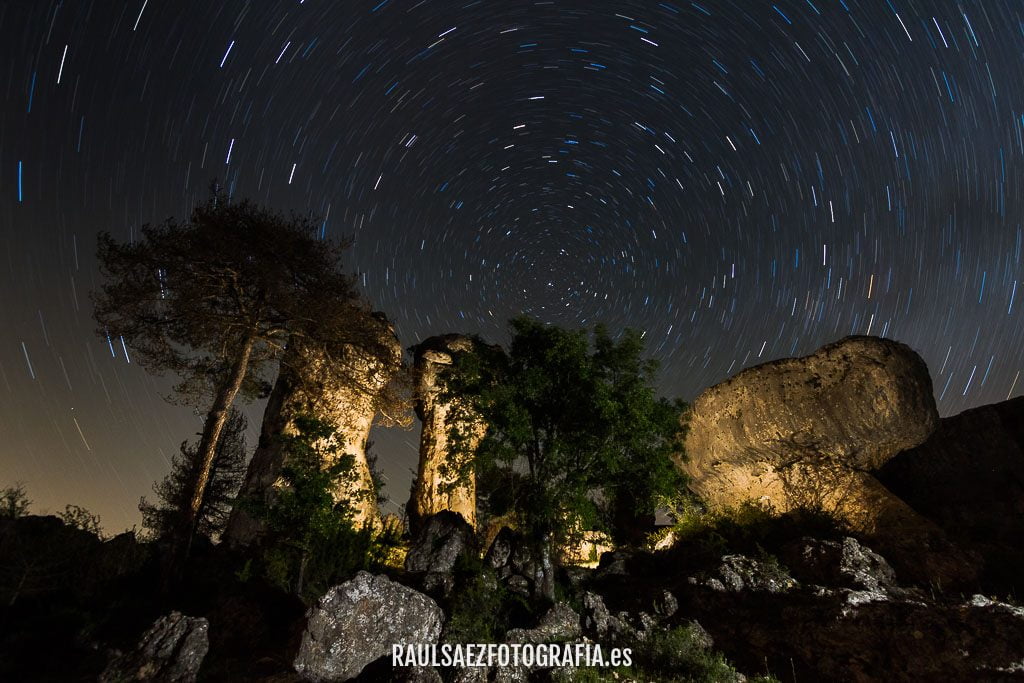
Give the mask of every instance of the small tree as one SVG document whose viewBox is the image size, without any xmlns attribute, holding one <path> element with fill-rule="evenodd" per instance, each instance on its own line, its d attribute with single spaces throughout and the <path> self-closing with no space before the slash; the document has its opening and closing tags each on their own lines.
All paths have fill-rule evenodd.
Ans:
<svg viewBox="0 0 1024 683">
<path fill-rule="evenodd" d="M 101 521 L 99 516 L 91 512 L 87 508 L 78 505 L 68 504 L 65 509 L 57 515 L 67 526 L 90 533 L 103 540 L 104 536 Z"/>
<path fill-rule="evenodd" d="M 19 482 L 0 490 L 0 519 L 14 519 L 26 515 L 30 506 L 32 501 L 28 498 L 27 492 L 23 483 Z"/>
<path fill-rule="evenodd" d="M 354 473 L 354 456 L 339 453 L 338 441 L 333 426 L 305 415 L 295 419 L 296 433 L 280 435 L 285 462 L 276 492 L 269 505 L 261 500 L 244 501 L 263 522 L 266 532 L 260 548 L 264 570 L 270 580 L 306 599 L 315 599 L 331 586 L 347 579 L 358 569 L 371 567 L 378 559 L 374 531 L 370 526 L 355 530 L 352 520 L 356 501 L 344 499 L 336 500 L 334 492 L 346 489 L 337 484 Z M 374 495 L 367 490 L 363 495 Z"/>
<path fill-rule="evenodd" d="M 236 409 L 232 409 L 218 445 L 196 522 L 197 533 L 215 539 L 224 528 L 244 474 L 247 450 L 245 434 L 247 423 L 245 416 Z M 197 476 L 202 465 L 196 445 L 183 442 L 177 455 L 173 458 L 171 471 L 153 487 L 158 499 L 156 503 L 149 503 L 144 496 L 138 506 L 143 519 L 143 527 L 151 538 L 166 537 L 180 527 L 189 507 Z"/>
<path fill-rule="evenodd" d="M 467 398 L 489 426 L 469 465 L 476 468 L 481 512 L 493 516 L 513 514 L 532 543 L 545 570 L 539 592 L 552 598 L 551 544 L 576 542 L 584 529 L 606 529 L 623 538 L 639 514 L 653 514 L 657 498 L 683 485 L 668 456 L 680 446 L 675 439 L 682 402 L 656 398 L 651 384 L 657 363 L 643 359 L 641 334 L 627 329 L 616 343 L 601 325 L 594 330 L 592 345 L 585 331 L 569 331 L 521 317 L 511 320 L 512 341 L 508 351 L 482 343 L 459 357 L 449 371 L 447 394 Z M 451 439 L 457 449 L 468 440 L 454 424 Z"/>
</svg>

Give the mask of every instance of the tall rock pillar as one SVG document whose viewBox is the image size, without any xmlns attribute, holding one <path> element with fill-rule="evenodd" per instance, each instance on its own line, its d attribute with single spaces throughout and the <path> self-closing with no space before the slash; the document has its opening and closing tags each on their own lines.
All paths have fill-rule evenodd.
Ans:
<svg viewBox="0 0 1024 683">
<path fill-rule="evenodd" d="M 486 431 L 486 424 L 464 401 L 443 397 L 444 385 L 442 374 L 444 368 L 452 365 L 455 354 L 472 350 L 475 341 L 463 335 L 451 334 L 429 338 L 411 349 L 414 354 L 414 382 L 415 410 L 422 423 L 418 471 L 407 509 L 411 526 L 414 531 L 422 519 L 445 510 L 457 512 L 472 526 L 476 526 L 476 493 L 475 478 L 472 473 L 458 485 L 454 485 L 460 470 L 464 469 Z M 457 453 L 451 442 L 450 433 L 453 426 L 467 436 L 466 450 Z"/>
<path fill-rule="evenodd" d="M 402 350 L 391 326 L 382 316 L 377 316 L 379 337 L 372 345 L 341 344 L 331 349 L 299 339 L 291 341 L 282 361 L 278 377 L 265 409 L 258 446 L 248 467 L 240 497 L 271 498 L 286 460 L 277 436 L 296 433 L 295 417 L 309 415 L 330 424 L 335 430 L 338 456 L 353 455 L 355 468 L 351 477 L 341 482 L 334 494 L 336 500 L 347 499 L 353 504 L 355 525 L 379 524 L 379 513 L 366 452 L 366 445 L 380 397 L 402 367 Z M 241 506 L 236 506 L 225 532 L 226 539 L 233 545 L 246 545 L 256 538 L 261 531 L 259 522 Z"/>
</svg>

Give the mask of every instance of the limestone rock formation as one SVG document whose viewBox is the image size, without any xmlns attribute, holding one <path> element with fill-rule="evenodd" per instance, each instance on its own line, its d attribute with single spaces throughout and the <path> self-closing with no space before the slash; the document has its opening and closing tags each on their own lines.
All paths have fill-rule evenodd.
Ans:
<svg viewBox="0 0 1024 683">
<path fill-rule="evenodd" d="M 162 683 L 192 683 L 196 681 L 201 664 L 209 648 L 208 623 L 205 618 L 187 617 L 177 611 L 160 618 L 144 633 L 135 651 L 115 657 L 100 676 L 101 683 L 116 683 L 122 681 L 158 681 Z"/>
<path fill-rule="evenodd" d="M 375 524 L 380 520 L 377 503 L 372 494 L 373 486 L 365 449 L 371 426 L 378 413 L 378 399 L 402 367 L 402 350 L 392 327 L 382 315 L 375 315 L 378 325 L 378 341 L 371 349 L 349 345 L 327 351 L 320 346 L 293 339 L 281 363 L 281 369 L 265 409 L 259 443 L 248 468 L 241 492 L 242 496 L 269 497 L 285 462 L 276 437 L 283 433 L 295 433 L 294 420 L 299 415 L 308 414 L 335 426 L 340 454 L 354 455 L 355 476 L 335 492 L 335 499 L 346 498 L 354 503 L 356 525 Z M 235 508 L 225 534 L 231 543 L 245 545 L 259 534 L 259 524 L 244 509 Z"/>
<path fill-rule="evenodd" d="M 1024 396 L 969 410 L 941 420 L 935 433 L 921 445 L 899 454 L 883 466 L 876 474 L 880 481 L 920 513 L 937 524 L 957 544 L 976 551 L 985 558 L 984 574 L 988 583 L 1017 594 L 1024 588 L 1024 549 L 1020 542 L 1024 535 Z"/>
<path fill-rule="evenodd" d="M 384 576 L 361 571 L 351 580 L 329 590 L 309 612 L 299 651 L 294 662 L 294 669 L 309 681 L 346 681 L 355 678 L 368 664 L 391 653 L 393 644 L 425 644 L 438 642 L 445 614 L 432 599 L 412 589 L 392 581 Z"/>
<path fill-rule="evenodd" d="M 474 341 L 470 338 L 456 333 L 429 338 L 411 349 L 414 355 L 414 378 L 415 410 L 422 423 L 418 472 L 408 507 L 411 526 L 417 527 L 420 520 L 444 510 L 450 510 L 460 514 L 472 527 L 476 525 L 475 479 L 471 476 L 459 486 L 453 487 L 460 470 L 466 462 L 467 453 L 471 453 L 485 434 L 486 426 L 464 402 L 444 398 L 443 369 L 453 363 L 455 354 L 472 350 Z M 450 442 L 450 433 L 453 425 L 467 436 L 466 451 L 460 454 L 455 453 Z"/>
<path fill-rule="evenodd" d="M 915 555 L 913 564 L 924 572 L 916 578 L 949 582 L 971 578 L 963 557 L 953 552 L 939 529 L 890 492 L 870 473 L 902 450 L 921 444 L 939 423 L 931 383 L 925 362 L 906 345 L 880 338 L 853 336 L 825 346 L 807 357 L 782 359 L 750 368 L 700 394 L 685 417 L 685 460 L 678 463 L 691 478 L 691 488 L 713 506 L 733 507 L 748 501 L 766 504 L 779 513 L 799 508 L 821 509 L 845 520 L 856 533 L 881 539 L 880 548 L 891 552 L 895 562 L 903 555 Z"/>
</svg>

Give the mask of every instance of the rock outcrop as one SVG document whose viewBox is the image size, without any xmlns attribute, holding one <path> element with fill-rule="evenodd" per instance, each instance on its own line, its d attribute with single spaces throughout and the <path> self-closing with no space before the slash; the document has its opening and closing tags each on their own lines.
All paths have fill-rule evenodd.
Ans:
<svg viewBox="0 0 1024 683">
<path fill-rule="evenodd" d="M 355 509 L 354 522 L 358 525 L 375 524 L 380 520 L 365 448 L 370 429 L 376 416 L 379 397 L 402 367 L 402 350 L 392 327 L 382 315 L 374 314 L 378 324 L 377 337 L 370 346 L 344 345 L 328 353 L 320 346 L 294 339 L 285 353 L 277 379 L 266 406 L 258 446 L 249 465 L 241 491 L 241 497 L 271 497 L 285 461 L 277 437 L 295 432 L 295 417 L 307 414 L 322 420 L 336 428 L 338 455 L 354 455 L 354 476 L 342 484 L 335 493 L 335 499 L 349 499 Z M 235 507 L 224 536 L 234 545 L 248 545 L 260 532 L 260 525 L 243 507 Z"/>
<path fill-rule="evenodd" d="M 882 483 L 920 513 L 937 524 L 958 545 L 975 551 L 984 558 L 985 566 L 983 572 L 986 585 L 997 586 L 1002 591 L 1020 594 L 1024 586 L 1024 490 L 1024 396 L 1010 400 L 965 411 L 955 416 L 942 419 L 933 435 L 921 445 L 900 453 L 875 473 Z"/>
<path fill-rule="evenodd" d="M 422 577 L 424 590 L 431 592 L 438 588 L 446 596 L 454 585 L 453 572 L 459 557 L 469 554 L 473 545 L 474 536 L 472 527 L 457 513 L 445 510 L 430 517 L 423 522 L 422 527 L 413 540 L 405 559 L 405 570 Z"/>
<path fill-rule="evenodd" d="M 879 540 L 880 548 L 891 552 L 894 562 L 913 555 L 912 565 L 921 569 L 918 579 L 952 583 L 973 577 L 965 557 L 954 552 L 940 530 L 890 491 L 871 474 L 899 452 L 924 442 L 939 423 L 927 367 L 916 353 L 903 344 L 881 338 L 853 336 L 825 346 L 807 357 L 783 359 L 750 368 L 701 393 L 684 419 L 686 456 L 677 463 L 691 477 L 691 488 L 712 506 L 733 507 L 748 501 L 763 504 L 780 513 L 802 508 L 821 510 L 842 519 L 856 533 Z"/>
<path fill-rule="evenodd" d="M 403 645 L 436 643 L 442 630 L 444 613 L 432 599 L 413 589 L 394 582 L 384 576 L 361 571 L 352 580 L 330 589 L 308 613 L 307 625 L 294 664 L 295 670 L 307 680 L 318 682 L 352 680 L 368 665 L 382 657 L 391 655 L 393 643 Z"/>
<path fill-rule="evenodd" d="M 188 617 L 176 611 L 157 620 L 143 636 L 135 650 L 115 657 L 101 675 L 99 680 L 103 683 L 119 683 L 123 681 L 158 681 L 162 683 L 192 683 L 196 681 L 201 664 L 209 649 L 208 624 L 206 618 Z"/>
<path fill-rule="evenodd" d="M 475 343 L 470 337 L 455 334 L 430 337 L 411 349 L 414 355 L 414 380 L 415 410 L 422 423 L 418 471 L 408 506 L 409 523 L 415 531 L 420 520 L 444 510 L 459 513 L 472 527 L 476 525 L 475 480 L 471 473 L 458 485 L 454 485 L 468 458 L 485 434 L 486 425 L 462 400 L 446 397 L 443 376 L 444 368 L 451 366 L 457 354 L 472 350 Z M 466 440 L 465 449 L 454 449 L 450 437 L 453 426 Z"/>
<path fill-rule="evenodd" d="M 891 577 L 881 563 L 860 576 L 835 576 L 848 584 L 873 584 L 879 588 L 832 588 L 807 584 L 781 593 L 747 588 L 735 592 L 698 584 L 679 592 L 682 613 L 699 620 L 711 634 L 717 647 L 745 671 L 787 671 L 786 680 L 873 681 L 988 681 L 1019 680 L 1024 672 L 1024 609 L 976 595 L 970 598 L 927 596 L 916 590 L 884 586 Z"/>
</svg>

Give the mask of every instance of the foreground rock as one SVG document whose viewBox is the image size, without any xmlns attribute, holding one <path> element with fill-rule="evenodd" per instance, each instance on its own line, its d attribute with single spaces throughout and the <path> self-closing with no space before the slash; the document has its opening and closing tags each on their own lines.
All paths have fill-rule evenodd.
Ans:
<svg viewBox="0 0 1024 683">
<path fill-rule="evenodd" d="M 424 588 L 429 591 L 440 589 L 446 595 L 453 587 L 453 573 L 457 560 L 468 552 L 472 545 L 473 537 L 473 529 L 459 514 L 449 511 L 443 511 L 428 518 L 415 538 L 406 556 L 405 567 L 407 571 L 422 575 Z"/>
<path fill-rule="evenodd" d="M 382 576 L 360 571 L 354 579 L 331 589 L 308 614 L 308 621 L 294 665 L 294 669 L 310 681 L 346 681 L 355 678 L 368 664 L 391 653 L 392 644 L 423 644 L 436 642 L 441 632 L 444 616 L 443 612 L 431 598 Z"/>
<path fill-rule="evenodd" d="M 882 483 L 922 514 L 937 524 L 957 544 L 975 551 L 985 559 L 984 582 L 998 591 L 1020 595 L 1024 590 L 1024 480 L 1024 396 L 1007 401 L 965 411 L 958 415 L 942 419 L 936 432 L 924 443 L 900 454 L 884 465 L 876 474 Z"/>
<path fill-rule="evenodd" d="M 970 599 L 934 600 L 909 591 L 901 596 L 898 591 L 834 589 L 811 586 L 784 593 L 715 590 L 698 585 L 682 595 L 683 610 L 708 628 L 717 646 L 743 669 L 793 671 L 796 680 L 859 681 L 969 681 L 1024 680 L 1024 609 L 976 595 Z"/>
<path fill-rule="evenodd" d="M 870 537 L 896 561 L 921 570 L 914 579 L 944 584 L 970 580 L 974 574 L 967 559 L 952 548 L 941 530 L 892 493 L 869 473 L 903 450 L 922 444 L 939 422 L 926 363 L 913 351 L 901 343 L 870 337 L 848 337 L 805 357 L 782 359 L 748 369 L 700 394 L 686 418 L 685 460 L 678 463 L 691 479 L 690 487 L 711 505 L 729 508 L 753 501 L 782 512 L 803 508 L 823 510 L 846 522 L 857 534 Z"/>
<path fill-rule="evenodd" d="M 896 585 L 895 573 L 884 558 L 869 548 L 863 546 L 854 538 L 846 537 L 838 541 L 804 538 L 783 548 L 782 561 L 801 580 L 825 586 L 844 587 L 866 590 L 888 590 Z"/>
<path fill-rule="evenodd" d="M 208 623 L 205 618 L 187 617 L 178 612 L 173 612 L 156 621 L 143 636 L 135 650 L 127 654 L 117 656 L 104 671 L 100 677 L 101 683 L 120 683 L 124 681 L 159 681 L 163 683 L 191 683 L 196 681 L 203 660 L 209 650 Z"/>
</svg>

